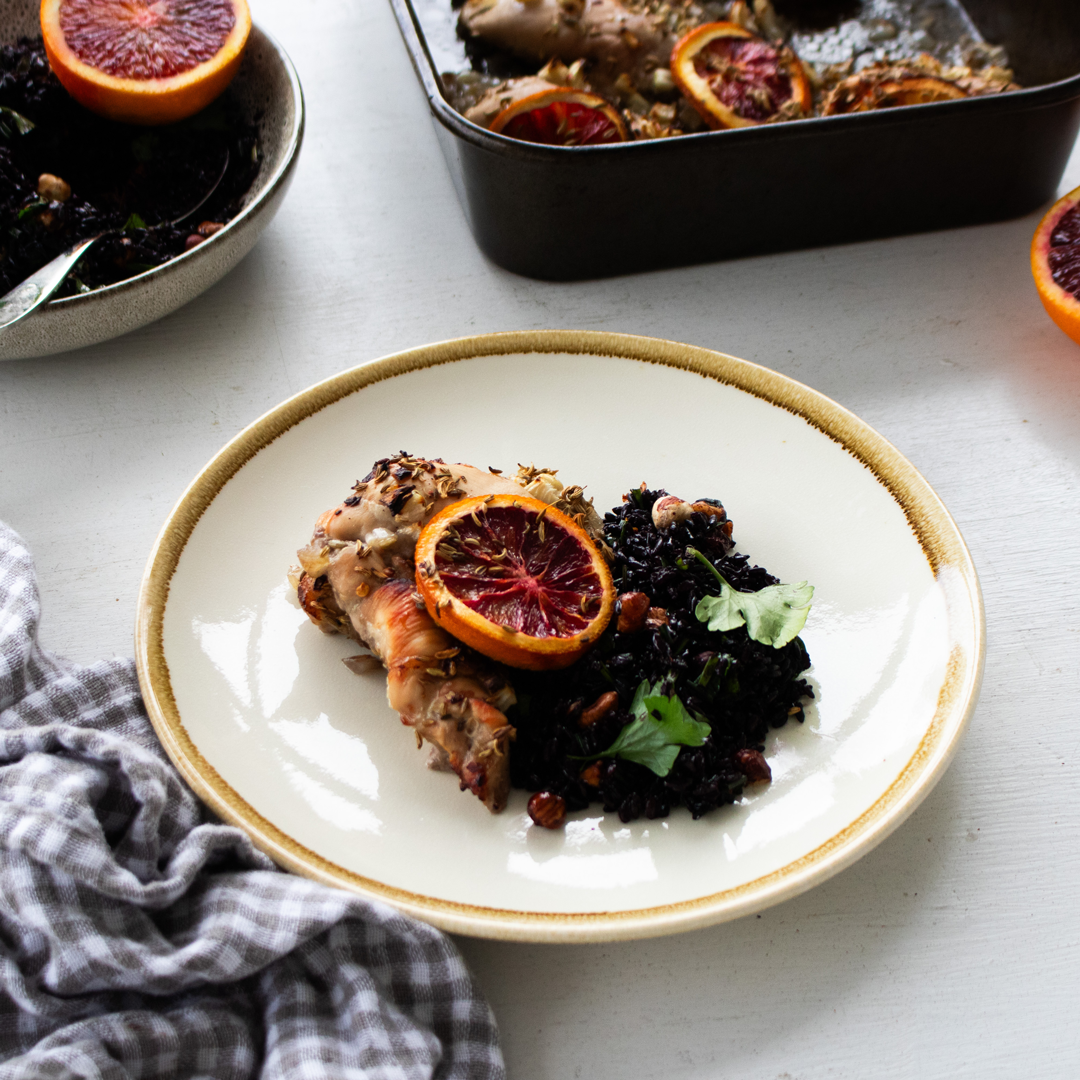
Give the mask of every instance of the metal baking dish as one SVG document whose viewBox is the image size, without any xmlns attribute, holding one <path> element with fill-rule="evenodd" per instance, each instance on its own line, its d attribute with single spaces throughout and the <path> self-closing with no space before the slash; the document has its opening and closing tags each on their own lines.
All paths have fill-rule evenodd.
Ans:
<svg viewBox="0 0 1080 1080">
<path fill-rule="evenodd" d="M 412 0 L 391 0 L 407 47 L 430 102 L 436 131 L 477 245 L 497 264 L 525 276 L 553 280 L 582 279 L 1006 219 L 1030 212 L 1053 197 L 1080 126 L 1080 4 L 1075 0 L 966 0 L 964 8 L 987 41 L 1005 46 L 1022 90 L 1001 95 L 609 146 L 564 148 L 542 146 L 495 135 L 466 120 L 447 102 Z"/>
</svg>

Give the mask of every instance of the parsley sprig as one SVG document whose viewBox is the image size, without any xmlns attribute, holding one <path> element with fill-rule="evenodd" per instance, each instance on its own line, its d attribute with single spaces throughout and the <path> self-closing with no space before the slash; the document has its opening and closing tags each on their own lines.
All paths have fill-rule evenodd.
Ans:
<svg viewBox="0 0 1080 1080">
<path fill-rule="evenodd" d="M 630 710 L 633 719 L 624 727 L 610 747 L 592 758 L 619 758 L 643 765 L 662 778 L 669 774 L 682 746 L 701 746 L 711 732 L 711 727 L 704 719 L 691 716 L 677 695 L 663 693 L 663 679 L 651 687 L 646 679 L 637 688 Z"/>
<path fill-rule="evenodd" d="M 751 593 L 737 592 L 702 553 L 690 546 L 686 551 L 707 566 L 721 585 L 720 596 L 705 596 L 695 608 L 695 616 L 712 631 L 728 631 L 745 625 L 752 640 L 778 649 L 790 643 L 804 627 L 815 589 L 804 581 L 794 585 L 777 584 Z"/>
</svg>

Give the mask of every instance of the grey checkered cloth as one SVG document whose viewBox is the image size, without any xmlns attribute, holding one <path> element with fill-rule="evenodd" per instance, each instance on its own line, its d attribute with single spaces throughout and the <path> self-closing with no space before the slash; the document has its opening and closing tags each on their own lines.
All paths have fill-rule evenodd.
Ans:
<svg viewBox="0 0 1080 1080">
<path fill-rule="evenodd" d="M 32 560 L 17 535 L 0 524 L 0 1080 L 198 1078 L 229 1080 L 254 1077 L 306 1080 L 397 1080 L 505 1077 L 494 1017 L 455 949 L 444 935 L 389 908 L 277 871 L 240 830 L 219 824 L 185 786 L 156 741 L 145 712 L 131 661 L 118 659 L 78 668 L 54 658 L 36 646 L 39 602 Z"/>
</svg>

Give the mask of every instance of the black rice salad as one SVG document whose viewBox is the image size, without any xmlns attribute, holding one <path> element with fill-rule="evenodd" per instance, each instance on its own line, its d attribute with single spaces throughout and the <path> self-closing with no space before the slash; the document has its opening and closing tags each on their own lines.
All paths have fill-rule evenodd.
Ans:
<svg viewBox="0 0 1080 1080">
<path fill-rule="evenodd" d="M 777 579 L 733 550 L 732 525 L 719 503 L 698 502 L 690 516 L 660 529 L 653 522 L 653 506 L 668 493 L 643 489 L 631 491 L 623 503 L 605 516 L 602 537 L 613 553 L 612 571 L 619 598 L 616 617 L 593 649 L 572 667 L 556 672 L 515 672 L 514 683 L 519 702 L 508 714 L 518 732 L 510 760 L 513 785 L 535 792 L 529 811 L 538 823 L 598 802 L 625 821 L 666 817 L 674 807 L 685 806 L 695 819 L 737 799 L 748 783 L 771 778 L 764 756 L 766 733 L 803 716 L 803 702 L 814 694 L 801 676 L 811 661 L 799 637 L 778 648 L 751 639 L 745 625 L 728 631 L 710 631 L 694 612 L 701 600 L 717 593 L 717 577 L 691 550 L 699 551 L 738 593 L 749 593 L 777 584 Z M 675 695 L 704 735 L 700 745 L 681 745 L 667 775 L 620 756 L 603 757 L 633 720 L 632 705 L 643 684 L 664 695 Z"/>
<path fill-rule="evenodd" d="M 259 173 L 260 159 L 255 127 L 242 118 L 228 91 L 196 116 L 172 125 L 151 127 L 122 124 L 91 113 L 72 99 L 50 69 L 40 38 L 0 47 L 0 296 L 79 240 L 116 229 L 87 253 L 60 291 L 60 296 L 85 292 L 132 277 L 172 259 L 212 235 L 239 212 L 241 200 Z M 177 226 L 150 227 L 177 218 L 196 205 L 222 174 L 228 153 L 228 165 L 220 186 L 195 216 Z"/>
</svg>

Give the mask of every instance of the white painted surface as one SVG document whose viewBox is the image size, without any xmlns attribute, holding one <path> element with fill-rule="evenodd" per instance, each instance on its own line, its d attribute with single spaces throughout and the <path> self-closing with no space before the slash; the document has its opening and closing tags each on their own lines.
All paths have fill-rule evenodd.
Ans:
<svg viewBox="0 0 1080 1080">
<path fill-rule="evenodd" d="M 379 0 L 255 0 L 255 17 L 287 47 L 304 81 L 311 121 L 296 181 L 277 219 L 251 255 L 214 289 L 162 322 L 109 344 L 68 356 L 0 365 L 0 517 L 21 531 L 37 554 L 45 604 L 44 643 L 78 660 L 130 652 L 134 601 L 145 556 L 169 508 L 201 465 L 239 428 L 288 395 L 344 367 L 426 341 L 485 331 L 555 326 L 620 330 L 689 341 L 772 366 L 822 390 L 873 424 L 916 463 L 955 515 L 979 566 L 987 609 L 989 651 L 982 701 L 951 771 L 907 824 L 868 857 L 819 889 L 755 918 L 671 939 L 603 946 L 517 946 L 461 940 L 462 949 L 494 1003 L 514 1080 L 570 1077 L 775 1080 L 1063 1077 L 1080 1074 L 1080 1033 L 1074 1021 L 1080 941 L 1078 677 L 1080 544 L 1080 350 L 1045 317 L 1030 280 L 1026 252 L 1038 215 L 997 225 L 582 284 L 550 285 L 511 276 L 486 263 L 472 245 L 389 7 Z M 613 401 L 596 404 L 625 425 L 645 425 Z M 1080 158 L 1074 157 L 1062 190 L 1080 183 Z"/>
</svg>

